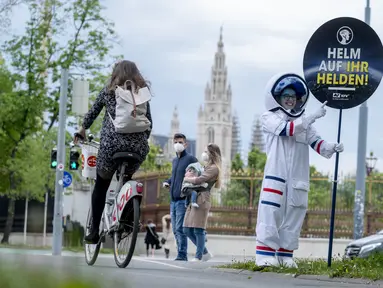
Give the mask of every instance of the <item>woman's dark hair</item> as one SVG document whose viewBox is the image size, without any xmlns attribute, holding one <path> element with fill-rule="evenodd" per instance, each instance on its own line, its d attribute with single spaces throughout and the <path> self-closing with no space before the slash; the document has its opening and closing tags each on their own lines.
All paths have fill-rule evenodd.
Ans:
<svg viewBox="0 0 383 288">
<path fill-rule="evenodd" d="M 149 82 L 144 79 L 139 70 L 134 62 L 125 60 L 119 62 L 115 65 L 107 88 L 110 91 L 114 91 L 117 85 L 119 86 L 123 86 L 127 80 L 131 80 L 135 84 L 136 88 L 140 88 L 147 87 L 149 88 Z M 130 86 L 127 82 L 127 87 L 131 87 Z"/>
</svg>

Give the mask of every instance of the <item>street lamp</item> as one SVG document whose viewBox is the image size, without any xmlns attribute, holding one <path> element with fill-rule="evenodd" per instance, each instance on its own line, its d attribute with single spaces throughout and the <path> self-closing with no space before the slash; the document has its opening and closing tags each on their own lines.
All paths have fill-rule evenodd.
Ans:
<svg viewBox="0 0 383 288">
<path fill-rule="evenodd" d="M 378 160 L 376 156 L 375 158 L 374 155 L 372 151 L 370 153 L 370 157 L 366 157 L 366 164 L 367 176 L 370 176 L 372 172 L 375 167 L 377 160 Z"/>
</svg>

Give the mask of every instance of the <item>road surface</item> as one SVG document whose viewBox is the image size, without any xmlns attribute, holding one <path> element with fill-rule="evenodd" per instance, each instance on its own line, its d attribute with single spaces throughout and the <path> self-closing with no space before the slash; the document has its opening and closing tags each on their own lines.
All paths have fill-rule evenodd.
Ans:
<svg viewBox="0 0 383 288">
<path fill-rule="evenodd" d="M 142 256 L 135 256 L 128 267 L 124 269 L 117 268 L 112 255 L 100 255 L 95 265 L 91 267 L 86 265 L 82 254 L 66 253 L 61 256 L 51 256 L 49 251 L 36 251 L 30 250 L 26 252 L 21 250 L 0 249 L 0 259 L 7 262 L 7 266 L 24 262 L 34 267 L 46 267 L 46 269 L 59 271 L 64 274 L 75 271 L 91 278 L 100 277 L 104 280 L 104 287 L 108 287 L 114 286 L 111 281 L 116 280 L 124 284 L 119 284 L 118 288 L 123 287 L 136 288 L 194 288 L 198 287 L 221 288 L 257 288 L 322 287 L 378 287 L 373 285 L 369 285 L 323 281 L 295 278 L 290 275 L 263 273 L 243 273 L 222 271 L 213 267 L 221 264 L 230 262 L 229 259 L 220 258 L 207 262 L 200 263 L 190 262 L 178 262 L 159 257 L 149 258 Z"/>
</svg>

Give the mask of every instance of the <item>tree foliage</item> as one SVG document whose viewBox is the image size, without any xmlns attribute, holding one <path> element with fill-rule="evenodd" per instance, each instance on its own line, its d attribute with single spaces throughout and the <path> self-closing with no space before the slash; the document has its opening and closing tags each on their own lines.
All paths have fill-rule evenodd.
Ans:
<svg viewBox="0 0 383 288">
<path fill-rule="evenodd" d="M 44 201 L 44 195 L 47 189 L 54 190 L 54 180 L 55 175 L 54 170 L 50 168 L 50 154 L 45 152 L 52 146 L 50 141 L 46 138 L 54 136 L 54 135 L 41 134 L 40 135 L 28 136 L 20 145 L 17 151 L 15 158 L 9 160 L 7 164 L 10 170 L 15 171 L 15 176 L 19 183 L 17 188 L 18 192 L 23 192 L 24 196 L 18 193 L 15 195 L 23 198 L 27 195 L 29 199 L 34 199 L 40 201 Z"/>
<path fill-rule="evenodd" d="M 46 190 L 50 190 L 54 181 L 50 177 L 38 177 L 43 175 L 50 176 L 49 160 L 51 148 L 46 147 L 54 143 L 53 128 L 58 116 L 58 102 L 60 90 L 60 78 L 61 68 L 69 69 L 71 73 L 82 73 L 91 83 L 99 80 L 103 68 L 109 66 L 108 61 L 114 62 L 114 57 L 110 56 L 111 48 L 117 38 L 112 23 L 102 16 L 102 7 L 99 0 L 72 0 L 68 1 L 50 0 L 28 0 L 23 2 L 27 5 L 30 14 L 23 34 L 14 36 L 3 44 L 2 49 L 4 57 L 10 69 L 6 69 L 4 62 L 0 57 L 0 102 L 1 106 L 0 117 L 0 142 L 2 149 L 0 168 L 0 193 L 7 195 L 10 199 L 8 210 L 8 217 L 4 234 L 3 243 L 7 241 L 13 221 L 14 211 L 14 202 L 16 198 L 28 196 L 39 200 Z M 69 94 L 68 109 L 71 104 L 71 89 L 69 84 Z M 44 123 L 44 115 L 48 111 L 49 121 Z M 31 162 L 30 167 L 25 167 L 25 161 Z M 53 141 L 42 140 L 44 135 Z M 46 124 L 48 133 L 43 129 Z M 100 85 L 96 83 L 91 88 Z M 37 176 L 38 180 L 31 182 Z"/>
<path fill-rule="evenodd" d="M 239 153 L 236 153 L 232 161 L 231 168 L 231 170 L 237 172 L 242 171 L 243 173 L 244 164 Z"/>
<path fill-rule="evenodd" d="M 244 165 L 243 161 L 241 159 L 239 154 L 235 155 L 235 156 L 232 162 L 232 172 L 240 172 L 238 176 L 232 174 L 232 178 L 227 188 L 223 193 L 222 201 L 225 206 L 242 206 L 249 207 L 251 199 L 250 193 L 252 193 L 253 201 L 252 205 L 255 206 L 258 200 L 259 190 L 261 186 L 261 180 L 254 177 L 256 173 L 262 173 L 266 162 L 266 154 L 260 151 L 257 147 L 253 147 L 248 156 L 248 167 L 247 172 L 251 174 L 247 176 L 252 176 L 253 181 L 249 179 L 244 179 L 246 176 L 246 173 L 240 173 L 245 172 Z M 239 179 L 234 179 L 237 177 Z"/>
<path fill-rule="evenodd" d="M 142 164 L 140 168 L 145 171 L 149 171 L 164 170 L 168 171 L 171 167 L 171 163 L 166 161 L 162 161 L 162 163 L 158 161 L 160 158 L 162 154 L 162 150 L 160 146 L 156 145 L 150 144 L 150 150 L 145 160 Z"/>
</svg>

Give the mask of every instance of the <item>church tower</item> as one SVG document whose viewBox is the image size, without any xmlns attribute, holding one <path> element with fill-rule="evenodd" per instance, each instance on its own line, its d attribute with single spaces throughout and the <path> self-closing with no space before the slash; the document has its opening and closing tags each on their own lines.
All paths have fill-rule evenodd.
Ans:
<svg viewBox="0 0 383 288">
<path fill-rule="evenodd" d="M 261 152 L 265 152 L 265 145 L 263 135 L 262 127 L 259 116 L 257 115 L 254 120 L 252 127 L 252 133 L 249 150 L 250 152 L 253 147 L 257 147 Z"/>
<path fill-rule="evenodd" d="M 200 107 L 198 114 L 197 139 L 196 147 L 197 157 L 199 157 L 204 150 L 208 143 L 215 143 L 220 147 L 222 156 L 222 170 L 223 182 L 224 184 L 229 177 L 228 172 L 230 171 L 232 146 L 232 128 L 233 124 L 232 117 L 232 93 L 230 84 L 228 83 L 227 74 L 227 68 L 225 64 L 225 54 L 223 50 L 224 46 L 221 27 L 219 39 L 217 46 L 217 50 L 214 57 L 214 63 L 211 70 L 211 76 L 210 83 L 207 83 L 205 90 L 205 94 L 204 105 Z"/>
</svg>

